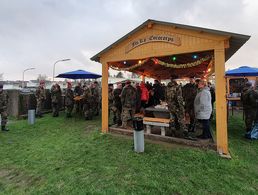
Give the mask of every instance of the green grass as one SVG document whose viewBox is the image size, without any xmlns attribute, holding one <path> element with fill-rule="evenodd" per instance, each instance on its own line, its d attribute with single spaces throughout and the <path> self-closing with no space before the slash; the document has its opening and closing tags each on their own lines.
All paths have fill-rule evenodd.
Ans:
<svg viewBox="0 0 258 195">
<path fill-rule="evenodd" d="M 63 115 L 58 118 L 53 118 L 48 114 L 45 118 L 38 119 L 34 126 L 29 126 L 25 120 L 15 121 L 9 125 L 11 131 L 7 133 L 0 133 L 0 194 L 257 194 L 258 190 L 258 141 L 249 141 L 243 138 L 243 122 L 240 115 L 230 119 L 229 130 L 229 141 L 232 160 L 221 159 L 214 151 L 182 147 L 170 147 L 147 143 L 145 154 L 137 154 L 132 151 L 132 140 L 100 133 L 101 120 L 97 119 L 92 121 L 85 121 L 79 118 L 65 119 Z"/>
</svg>

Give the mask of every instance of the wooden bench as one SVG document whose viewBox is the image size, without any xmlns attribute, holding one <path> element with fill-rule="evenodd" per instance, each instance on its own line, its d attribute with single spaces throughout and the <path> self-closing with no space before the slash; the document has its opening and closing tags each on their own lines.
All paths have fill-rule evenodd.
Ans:
<svg viewBox="0 0 258 195">
<path fill-rule="evenodd" d="M 156 126 L 160 127 L 161 131 L 161 135 L 164 136 L 165 136 L 165 127 L 169 127 L 170 125 L 171 120 L 170 119 L 160 118 L 144 117 L 143 120 L 143 124 L 147 125 L 146 126 L 146 128 L 147 134 L 151 134 L 151 126 Z"/>
</svg>

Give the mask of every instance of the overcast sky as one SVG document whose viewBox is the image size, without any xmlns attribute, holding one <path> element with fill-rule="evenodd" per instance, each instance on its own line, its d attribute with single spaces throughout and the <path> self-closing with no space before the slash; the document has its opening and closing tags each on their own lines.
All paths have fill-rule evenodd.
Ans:
<svg viewBox="0 0 258 195">
<path fill-rule="evenodd" d="M 53 65 L 56 60 L 67 58 L 71 58 L 71 61 L 65 62 L 61 62 L 56 65 L 56 73 L 79 69 L 84 69 L 101 74 L 101 65 L 88 59 L 148 19 L 152 19 L 203 27 L 251 35 L 251 39 L 226 63 L 226 68 L 233 68 L 243 65 L 258 66 L 258 0 L 143 0 L 36 0 L 0 0 L 0 73 L 4 73 L 4 80 L 22 80 L 22 70 L 31 67 L 37 68 L 26 73 L 25 79 L 36 79 L 39 74 L 45 74 L 51 78 Z"/>
</svg>

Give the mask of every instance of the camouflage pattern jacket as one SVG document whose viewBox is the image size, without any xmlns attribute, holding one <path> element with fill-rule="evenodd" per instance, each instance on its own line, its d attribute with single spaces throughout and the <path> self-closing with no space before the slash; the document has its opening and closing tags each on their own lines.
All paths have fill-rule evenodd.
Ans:
<svg viewBox="0 0 258 195">
<path fill-rule="evenodd" d="M 37 101 L 43 101 L 47 98 L 46 97 L 45 89 L 39 86 L 36 91 L 36 94 L 35 94 Z"/>
<path fill-rule="evenodd" d="M 61 101 L 62 92 L 61 92 L 60 88 L 56 87 L 57 86 L 52 86 L 51 91 L 51 97 L 52 103 L 57 103 Z"/>
<path fill-rule="evenodd" d="M 184 103 L 182 95 L 182 91 L 181 86 L 177 84 L 177 83 L 173 81 L 174 82 L 169 82 L 167 87 L 166 94 L 166 99 L 168 106 L 169 110 L 173 110 L 175 112 L 184 112 Z"/>
<path fill-rule="evenodd" d="M 122 109 L 121 97 L 120 96 L 122 92 L 122 89 L 116 88 L 113 93 L 114 95 L 114 106 L 119 109 Z"/>
<path fill-rule="evenodd" d="M 68 106 L 73 105 L 74 101 L 74 93 L 72 89 L 67 89 L 65 94 L 66 100 L 66 106 Z"/>
<path fill-rule="evenodd" d="M 257 107 L 258 95 L 258 91 L 255 90 L 250 87 L 248 88 L 245 87 L 243 90 L 243 93 L 241 95 L 241 100 L 243 104 L 244 109 L 256 109 Z"/>
<path fill-rule="evenodd" d="M 122 91 L 121 96 L 121 100 L 122 106 L 128 108 L 132 108 L 136 106 L 136 90 L 133 86 L 129 85 L 127 87 L 126 85 Z"/>
<path fill-rule="evenodd" d="M 108 103 L 110 109 L 113 105 L 114 98 L 113 91 L 114 90 L 109 90 L 108 95 Z"/>
<path fill-rule="evenodd" d="M 83 102 L 86 103 L 92 104 L 94 96 L 93 98 L 92 94 L 91 89 L 87 87 L 84 89 L 83 96 Z"/>
<path fill-rule="evenodd" d="M 0 111 L 6 111 L 8 102 L 8 96 L 6 92 L 5 91 L 1 91 L 0 94 Z"/>
</svg>

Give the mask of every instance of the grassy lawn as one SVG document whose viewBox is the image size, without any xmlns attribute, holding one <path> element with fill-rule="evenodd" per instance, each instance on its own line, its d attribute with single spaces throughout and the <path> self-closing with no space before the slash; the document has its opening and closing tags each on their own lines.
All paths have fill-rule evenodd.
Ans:
<svg viewBox="0 0 258 195">
<path fill-rule="evenodd" d="M 100 119 L 87 122 L 80 118 L 65 119 L 63 115 L 57 119 L 48 115 L 38 120 L 34 126 L 29 126 L 25 120 L 15 121 L 9 125 L 11 131 L 7 133 L 0 133 L 0 194 L 258 194 L 258 141 L 249 141 L 243 138 L 243 122 L 240 115 L 230 119 L 229 130 L 229 141 L 232 160 L 221 159 L 214 151 L 207 151 L 183 147 L 170 147 L 147 143 L 145 154 L 137 154 L 132 151 L 132 140 L 99 133 L 101 123 Z"/>
</svg>

